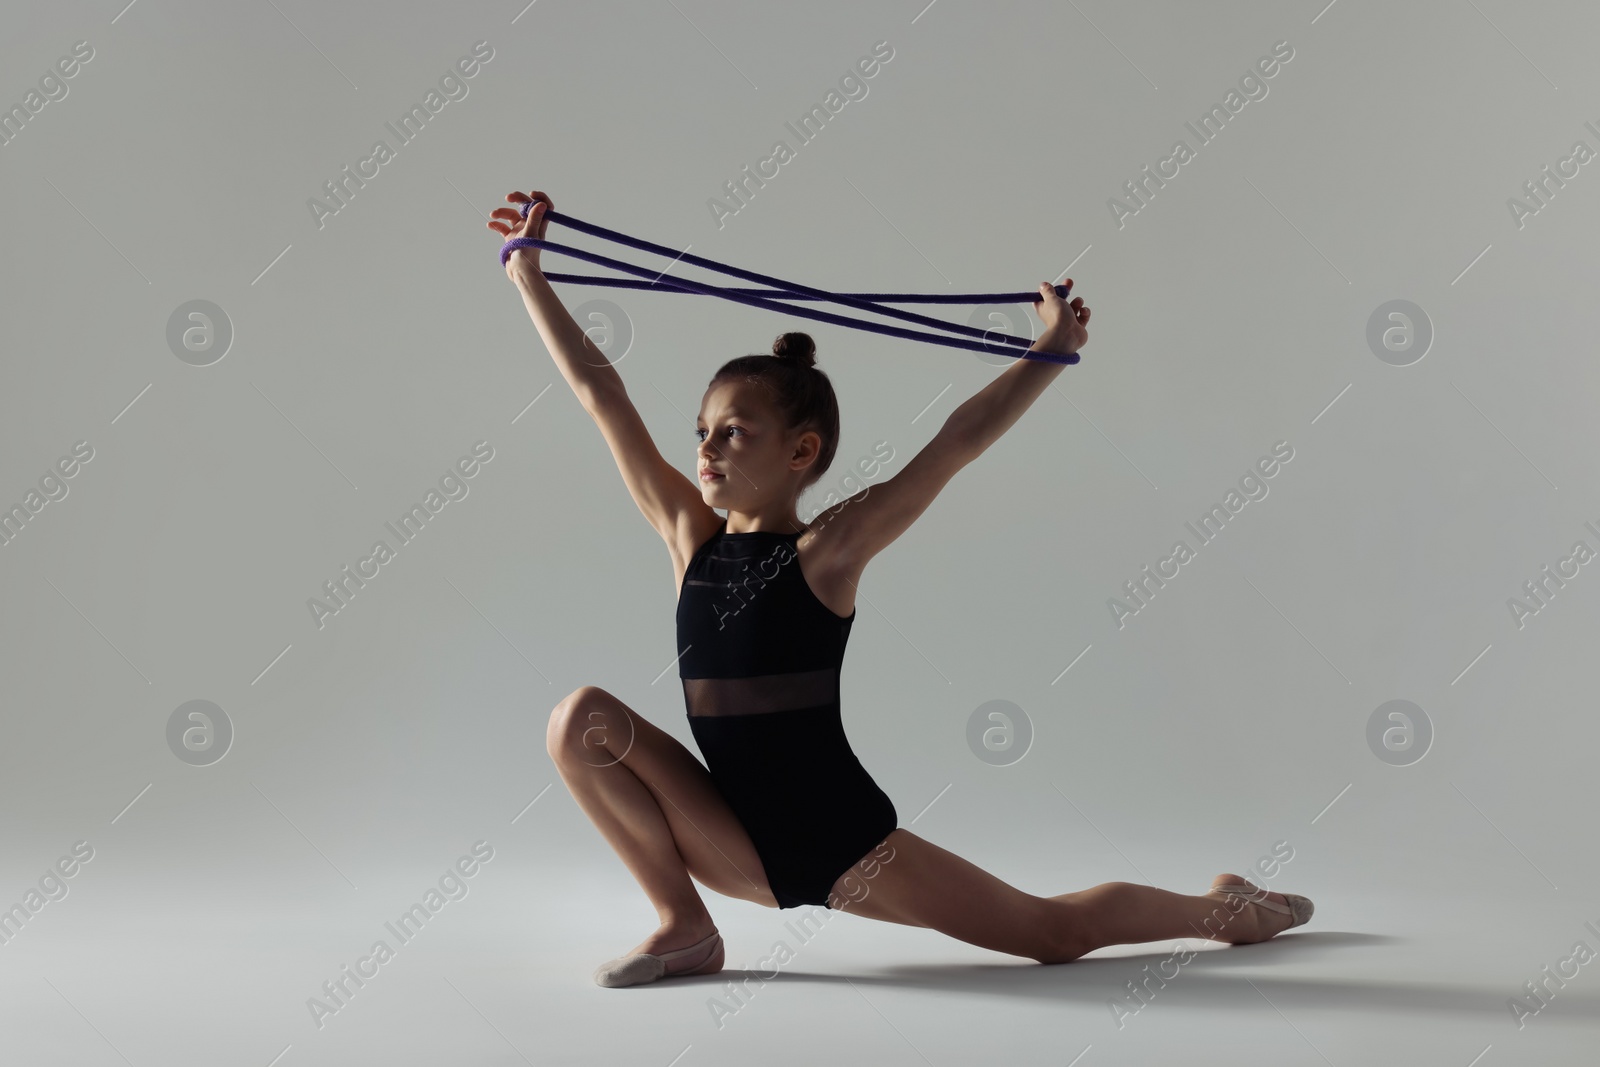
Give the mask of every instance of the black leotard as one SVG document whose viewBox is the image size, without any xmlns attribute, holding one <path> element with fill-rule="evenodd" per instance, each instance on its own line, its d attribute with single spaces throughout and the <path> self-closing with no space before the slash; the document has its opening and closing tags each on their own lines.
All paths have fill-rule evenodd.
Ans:
<svg viewBox="0 0 1600 1067">
<path fill-rule="evenodd" d="M 853 754 L 841 724 L 838 676 L 855 611 L 842 619 L 822 603 L 804 579 L 795 542 L 801 534 L 764 531 L 729 533 L 723 527 L 700 547 L 687 565 L 676 613 L 680 673 L 690 726 L 714 782 L 751 837 L 780 909 L 815 904 L 826 905 L 833 883 L 897 827 L 896 809 Z"/>
</svg>

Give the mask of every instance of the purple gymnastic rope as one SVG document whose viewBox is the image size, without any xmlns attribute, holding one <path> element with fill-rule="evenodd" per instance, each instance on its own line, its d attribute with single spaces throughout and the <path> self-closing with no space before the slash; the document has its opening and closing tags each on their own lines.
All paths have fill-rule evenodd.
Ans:
<svg viewBox="0 0 1600 1067">
<path fill-rule="evenodd" d="M 526 237 L 511 238 L 501 247 L 500 258 L 503 267 L 515 249 L 535 246 L 652 280 L 646 282 L 582 275 L 542 272 L 548 280 L 716 296 L 742 303 L 853 328 L 942 345 L 1067 365 L 1079 363 L 1079 355 L 1027 351 L 1033 341 L 996 331 L 987 331 L 881 306 L 885 303 L 940 303 L 991 304 L 1036 302 L 1042 299 L 1038 292 L 949 295 L 915 294 L 832 293 L 729 266 L 641 240 L 547 209 L 543 218 L 627 246 L 768 285 L 766 290 L 712 286 L 683 279 L 664 280 L 663 274 L 554 242 Z M 984 343 L 899 328 L 794 306 L 766 298 L 776 294 L 790 299 L 827 301 L 983 339 Z M 1070 290 L 1066 285 L 1055 285 L 1056 293 L 1065 299 Z M 520 209 L 525 219 L 535 201 L 525 202 Z"/>
</svg>

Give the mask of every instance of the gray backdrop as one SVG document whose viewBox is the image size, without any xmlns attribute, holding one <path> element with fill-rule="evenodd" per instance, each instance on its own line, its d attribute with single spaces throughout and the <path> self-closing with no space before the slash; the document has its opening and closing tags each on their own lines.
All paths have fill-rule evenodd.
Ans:
<svg viewBox="0 0 1600 1067">
<path fill-rule="evenodd" d="M 1571 2 L 827 3 L 246 4 L 7 4 L 0 41 L 6 300 L 1 428 L 4 874 L 4 1059 L 18 1063 L 715 1062 L 849 1055 L 899 1062 L 1139 1063 L 1180 1048 L 1191 1062 L 1575 1062 L 1593 1038 L 1600 978 L 1563 958 L 1600 945 L 1592 663 L 1600 596 L 1593 319 L 1600 107 L 1593 6 Z M 1069 276 L 1094 313 L 1082 357 L 866 571 L 842 687 L 849 738 L 911 828 L 1032 893 L 1055 894 L 1117 879 L 1200 893 L 1213 874 L 1289 853 L 1269 885 L 1318 900 L 1312 925 L 1261 949 L 1207 951 L 1132 1022 L 1109 1006 L 1156 945 L 1053 969 L 853 916 L 732 1024 L 715 1021 L 715 981 L 640 998 L 593 988 L 587 972 L 650 932 L 654 912 L 566 791 L 543 747 L 549 710 L 578 685 L 601 685 L 692 747 L 676 675 L 671 564 L 501 270 L 486 216 L 512 189 L 547 191 L 559 212 L 698 255 L 836 291 L 1025 292 Z M 807 517 L 884 441 L 890 477 L 1009 359 L 856 331 L 710 298 L 557 284 L 562 299 L 614 360 L 664 456 L 692 477 L 695 411 L 714 368 L 792 328 L 812 332 L 844 413 L 836 464 L 800 507 Z M 464 895 L 320 1025 L 307 1002 L 443 876 Z M 795 916 L 713 897 L 734 967 L 753 963 Z M 335 614 L 311 606 L 382 539 L 394 553 Z M 661 269 L 667 262 L 552 225 L 548 238 Z M 977 310 L 982 324 L 1031 335 L 1038 321 L 1017 305 Z M 436 513 L 409 543 L 385 525 L 430 502 Z M 548 252 L 547 271 L 605 272 Z M 473 878 L 445 874 L 481 841 Z M 404 140 L 394 131 L 415 105 L 427 119 Z M 964 323 L 973 308 L 914 309 Z"/>
</svg>

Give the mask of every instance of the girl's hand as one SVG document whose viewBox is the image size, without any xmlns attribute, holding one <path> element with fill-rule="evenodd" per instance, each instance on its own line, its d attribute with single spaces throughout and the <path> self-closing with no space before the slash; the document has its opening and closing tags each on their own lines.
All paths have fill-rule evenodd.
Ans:
<svg viewBox="0 0 1600 1067">
<path fill-rule="evenodd" d="M 504 199 L 519 206 L 499 208 L 491 213 L 492 219 L 486 225 L 507 240 L 515 237 L 544 239 L 547 222 L 544 214 L 554 206 L 552 200 L 543 192 L 535 191 L 530 195 L 515 190 Z M 513 250 L 507 258 L 506 268 L 508 276 L 514 279 L 518 270 L 539 270 L 539 247 L 524 247 Z M 535 202 L 525 219 L 521 216 L 520 205 L 530 202 Z"/>
<path fill-rule="evenodd" d="M 1092 313 L 1081 298 L 1073 298 L 1070 304 L 1057 294 L 1050 283 L 1040 283 L 1041 300 L 1033 306 L 1045 327 L 1040 339 L 1049 351 L 1064 354 L 1076 353 L 1087 341 L 1086 325 Z M 1067 278 L 1064 284 L 1070 293 L 1073 279 Z"/>
</svg>

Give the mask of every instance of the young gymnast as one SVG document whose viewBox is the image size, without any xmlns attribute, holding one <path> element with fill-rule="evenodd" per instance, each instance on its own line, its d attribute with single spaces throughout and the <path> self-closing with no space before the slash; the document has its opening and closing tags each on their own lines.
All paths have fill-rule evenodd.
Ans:
<svg viewBox="0 0 1600 1067">
<path fill-rule="evenodd" d="M 1310 919 L 1313 905 L 1302 896 L 1267 891 L 1234 874 L 1220 874 L 1205 895 L 1187 895 L 1124 881 L 1044 898 L 1026 893 L 898 825 L 895 807 L 855 758 L 840 722 L 839 671 L 855 611 L 855 592 L 865 565 L 909 527 L 950 479 L 1009 429 L 1061 370 L 1063 364 L 1021 359 L 955 410 L 938 433 L 898 474 L 801 524 L 797 498 L 829 469 L 840 434 L 837 401 L 806 333 L 782 334 L 769 354 L 732 358 L 712 376 L 697 417 L 697 487 L 660 455 L 614 369 L 569 314 L 540 270 L 537 246 L 512 252 L 505 266 L 556 365 L 603 433 L 634 502 L 668 546 L 677 589 L 678 666 L 692 733 L 706 762 L 602 688 L 583 685 L 560 702 L 550 715 L 546 748 L 573 796 L 632 873 L 658 912 L 660 926 L 627 955 L 600 965 L 593 977 L 601 986 L 624 986 L 723 969 L 724 944 L 693 881 L 725 895 L 779 908 L 819 905 L 900 924 L 926 927 L 978 946 L 1047 963 L 1068 962 L 1100 947 L 1195 936 L 1236 944 L 1259 942 Z M 1090 308 L 1043 283 L 1036 310 L 1045 328 L 1031 350 L 1070 355 L 1086 343 Z M 487 226 L 504 237 L 544 237 L 549 196 L 512 192 Z"/>
</svg>

